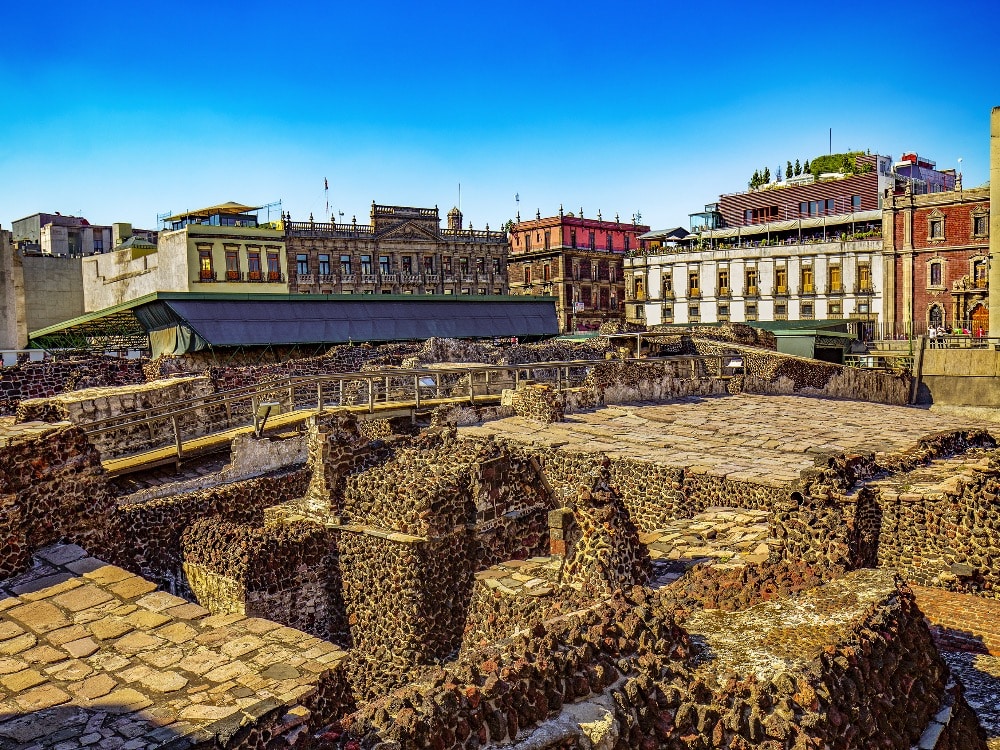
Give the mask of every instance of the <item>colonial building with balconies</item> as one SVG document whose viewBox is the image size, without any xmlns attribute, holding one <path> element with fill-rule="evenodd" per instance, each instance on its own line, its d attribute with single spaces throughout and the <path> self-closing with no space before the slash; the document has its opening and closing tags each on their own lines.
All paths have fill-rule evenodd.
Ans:
<svg viewBox="0 0 1000 750">
<path fill-rule="evenodd" d="M 521 221 L 519 216 L 511 228 L 510 253 L 508 261 L 511 294 L 556 296 L 557 314 L 562 332 L 597 330 L 605 321 L 622 320 L 624 316 L 625 287 L 623 273 L 623 259 L 628 252 L 643 245 L 638 236 L 650 230 L 648 226 L 618 221 L 603 221 L 599 211 L 597 219 L 584 219 L 582 208 L 579 216 L 563 212 L 561 206 L 558 216 L 542 218 L 538 212 L 535 220 Z"/>
<path fill-rule="evenodd" d="M 626 320 L 648 325 L 797 320 L 847 320 L 853 333 L 860 338 L 874 337 L 883 310 L 881 217 L 879 210 L 806 221 L 766 223 L 748 227 L 710 230 L 665 244 L 654 242 L 625 258 Z"/>
<path fill-rule="evenodd" d="M 447 215 L 447 228 L 441 228 L 439 209 L 380 205 L 372 203 L 370 224 L 315 222 L 311 216 L 309 221 L 293 221 L 289 215 L 283 216 L 282 225 L 288 256 L 288 274 L 291 293 L 359 294 L 507 295 L 508 291 L 506 263 L 508 248 L 507 233 L 486 229 L 463 228 L 463 214 L 455 207 Z"/>
</svg>

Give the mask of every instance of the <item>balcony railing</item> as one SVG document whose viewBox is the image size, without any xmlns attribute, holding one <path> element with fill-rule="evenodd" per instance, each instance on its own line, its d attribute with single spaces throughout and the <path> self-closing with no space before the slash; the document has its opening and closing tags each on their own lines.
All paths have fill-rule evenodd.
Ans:
<svg viewBox="0 0 1000 750">
<path fill-rule="evenodd" d="M 399 275 L 399 278 L 401 283 L 410 285 L 415 284 L 420 284 L 422 280 L 421 275 L 408 272 L 406 272 Z"/>
<path fill-rule="evenodd" d="M 718 297 L 727 298 L 731 296 L 731 291 L 729 287 L 720 287 L 718 291 Z"/>
<path fill-rule="evenodd" d="M 340 283 L 352 285 L 357 283 L 357 275 L 352 273 L 340 274 Z"/>
<path fill-rule="evenodd" d="M 701 298 L 701 290 L 698 288 L 692 288 L 688 290 L 688 298 Z"/>
<path fill-rule="evenodd" d="M 397 283 L 399 278 L 398 274 L 394 273 L 385 273 L 380 275 L 381 283 L 386 284 L 393 284 Z"/>
<path fill-rule="evenodd" d="M 297 274 L 296 279 L 298 285 L 303 286 L 311 286 L 316 283 L 316 275 L 309 273 L 303 274 Z"/>
<path fill-rule="evenodd" d="M 378 281 L 378 277 L 376 274 L 366 273 L 362 273 L 361 278 L 361 284 L 376 284 Z"/>
<path fill-rule="evenodd" d="M 806 295 L 815 295 L 815 286 L 812 284 L 803 284 L 801 294 Z"/>
<path fill-rule="evenodd" d="M 463 273 L 460 280 L 464 283 L 474 283 L 476 279 L 475 275 L 467 273 Z"/>
<path fill-rule="evenodd" d="M 746 291 L 744 295 L 746 297 L 759 297 L 759 288 L 755 285 L 751 286 L 747 287 Z"/>
<path fill-rule="evenodd" d="M 855 294 L 862 295 L 869 295 L 873 294 L 873 286 L 869 283 L 865 284 L 857 284 L 855 287 Z"/>
<path fill-rule="evenodd" d="M 199 281 L 204 282 L 213 282 L 217 280 L 217 273 L 213 270 L 208 270 L 202 269 L 199 273 Z"/>
<path fill-rule="evenodd" d="M 840 295 L 844 294 L 844 289 L 842 284 L 830 284 L 828 287 L 827 294 L 832 295 Z"/>
<path fill-rule="evenodd" d="M 284 275 L 279 271 L 269 271 L 267 275 L 267 281 L 271 283 L 281 283 L 285 281 Z"/>
<path fill-rule="evenodd" d="M 429 274 L 424 274 L 424 283 L 429 284 L 436 284 L 440 282 L 441 278 L 440 274 L 427 273 Z"/>
<path fill-rule="evenodd" d="M 320 273 L 318 278 L 320 284 L 336 284 L 338 280 L 337 275 L 328 273 Z"/>
<path fill-rule="evenodd" d="M 227 270 L 225 273 L 225 278 L 227 282 L 239 282 L 243 280 L 243 275 L 240 271 L 236 270 Z"/>
<path fill-rule="evenodd" d="M 247 275 L 248 281 L 257 283 L 265 280 L 264 274 L 258 270 L 250 270 Z"/>
<path fill-rule="evenodd" d="M 787 286 L 780 285 L 775 288 L 775 296 L 788 296 L 788 290 Z"/>
</svg>

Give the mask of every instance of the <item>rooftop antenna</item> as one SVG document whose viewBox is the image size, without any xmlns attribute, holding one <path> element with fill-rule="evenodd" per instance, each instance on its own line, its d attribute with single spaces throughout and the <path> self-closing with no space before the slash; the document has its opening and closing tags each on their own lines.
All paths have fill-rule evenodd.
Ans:
<svg viewBox="0 0 1000 750">
<path fill-rule="evenodd" d="M 328 180 L 325 176 L 324 181 L 325 205 L 325 215 L 330 215 L 329 202 L 329 191 Z"/>
<path fill-rule="evenodd" d="M 515 193 L 515 194 L 516 211 L 519 216 L 519 193 Z"/>
</svg>

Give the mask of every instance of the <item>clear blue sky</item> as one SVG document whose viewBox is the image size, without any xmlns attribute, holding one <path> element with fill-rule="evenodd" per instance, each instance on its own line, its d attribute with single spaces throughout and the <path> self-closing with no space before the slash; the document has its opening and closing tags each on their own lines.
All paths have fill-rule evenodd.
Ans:
<svg viewBox="0 0 1000 750">
<path fill-rule="evenodd" d="M 324 213 L 323 179 L 329 179 L 331 209 L 367 222 L 370 202 L 441 207 L 443 213 L 458 201 L 459 182 L 466 221 L 495 228 L 514 214 L 517 193 L 522 217 L 583 208 L 586 216 L 640 213 L 654 227 L 676 226 L 720 193 L 744 189 L 752 170 L 825 153 L 831 126 L 834 150 L 867 149 L 893 155 L 912 149 L 949 168 L 962 156 L 966 186 L 988 180 L 989 110 L 1000 103 L 999 4 L 994 0 L 890 2 L 634 2 L 509 2 L 219 3 L 58 2 L 5 4 L 0 52 L 0 225 L 38 211 L 80 212 L 94 222 L 126 221 L 152 228 L 156 214 L 233 200 L 257 205 L 280 199 L 295 219 Z"/>
</svg>

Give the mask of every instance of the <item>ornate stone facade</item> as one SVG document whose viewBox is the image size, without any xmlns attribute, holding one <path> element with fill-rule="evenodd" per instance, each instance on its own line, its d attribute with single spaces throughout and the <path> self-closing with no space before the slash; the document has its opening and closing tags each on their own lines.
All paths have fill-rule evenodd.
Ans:
<svg viewBox="0 0 1000 750">
<path fill-rule="evenodd" d="M 288 252 L 288 274 L 291 293 L 507 295 L 508 291 L 506 268 L 508 245 L 506 233 L 488 229 L 473 230 L 471 223 L 464 229 L 462 212 L 455 208 L 448 213 L 448 227 L 441 229 L 439 209 L 378 205 L 372 202 L 370 225 L 336 223 L 292 221 L 289 214 L 284 217 L 283 224 Z"/>
</svg>

